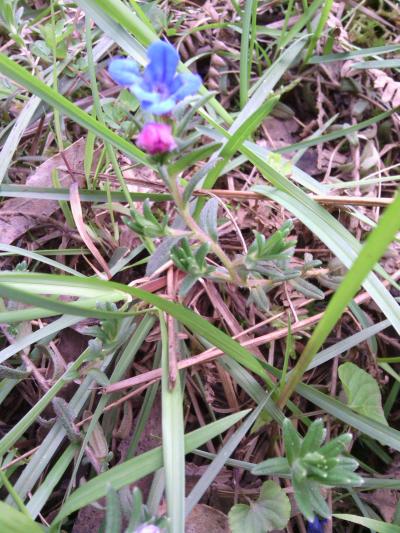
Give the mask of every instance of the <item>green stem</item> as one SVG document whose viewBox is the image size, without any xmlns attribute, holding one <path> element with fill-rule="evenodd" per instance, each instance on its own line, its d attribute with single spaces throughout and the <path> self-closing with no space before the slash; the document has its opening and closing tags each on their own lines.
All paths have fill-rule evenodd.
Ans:
<svg viewBox="0 0 400 533">
<path fill-rule="evenodd" d="M 20 511 L 21 512 L 26 516 L 31 517 L 23 502 L 21 498 L 13 486 L 8 479 L 7 475 L 2 471 L 0 471 L 0 478 L 6 488 L 16 504 Z"/>
<path fill-rule="evenodd" d="M 205 232 L 201 228 L 193 218 L 190 213 L 188 208 L 183 199 L 178 188 L 175 178 L 169 177 L 163 168 L 166 179 L 172 196 L 180 215 L 188 227 L 200 241 L 209 245 L 211 250 L 220 260 L 223 265 L 224 265 L 230 276 L 231 281 L 237 284 L 243 284 L 234 266 L 229 258 L 218 244 Z"/>
</svg>

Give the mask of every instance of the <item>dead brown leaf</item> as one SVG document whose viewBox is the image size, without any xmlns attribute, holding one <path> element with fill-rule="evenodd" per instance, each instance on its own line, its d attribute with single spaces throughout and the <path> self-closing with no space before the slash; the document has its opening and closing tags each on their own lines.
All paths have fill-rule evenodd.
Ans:
<svg viewBox="0 0 400 533">
<path fill-rule="evenodd" d="M 227 516 L 219 510 L 203 504 L 198 504 L 193 509 L 186 521 L 185 533 L 208 533 L 211 531 L 214 533 L 229 533 L 230 530 Z"/>
<path fill-rule="evenodd" d="M 399 495 L 398 491 L 387 489 L 379 489 L 370 493 L 362 495 L 362 499 L 373 505 L 378 509 L 383 519 L 388 523 L 392 523 L 394 516 L 395 511 L 399 500 Z"/>
<path fill-rule="evenodd" d="M 386 73 L 384 71 L 377 69 L 370 69 L 369 72 L 374 78 L 374 87 L 380 91 L 383 103 L 389 103 L 391 107 L 395 107 L 400 106 L 400 82 L 396 81 Z"/>
<path fill-rule="evenodd" d="M 14 198 L 4 202 L 1 206 L 0 211 L 0 242 L 4 244 L 10 244 L 18 238 L 37 225 L 38 221 L 51 217 L 59 208 L 59 203 L 55 201 L 24 198 Z M 59 179 L 62 186 L 67 187 L 74 181 L 80 183 L 83 179 L 82 171 L 84 158 L 85 141 L 82 137 L 65 150 L 62 154 L 58 154 L 50 158 L 44 163 L 37 168 L 36 172 L 27 179 L 26 185 L 32 187 L 52 187 L 51 173 L 53 169 L 57 169 L 59 173 Z"/>
</svg>

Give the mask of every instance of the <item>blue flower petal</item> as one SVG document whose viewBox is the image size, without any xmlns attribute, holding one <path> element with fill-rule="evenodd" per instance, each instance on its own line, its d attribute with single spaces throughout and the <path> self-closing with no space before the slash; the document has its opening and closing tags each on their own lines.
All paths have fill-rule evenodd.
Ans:
<svg viewBox="0 0 400 533">
<path fill-rule="evenodd" d="M 179 101 L 190 95 L 196 94 L 200 87 L 202 83 L 201 76 L 190 73 L 181 74 L 177 77 L 180 81 L 180 86 L 177 90 L 173 92 L 172 96 L 178 101 Z"/>
<path fill-rule="evenodd" d="M 153 43 L 148 49 L 147 53 L 150 63 L 145 69 L 144 78 L 147 83 L 160 84 L 169 85 L 173 80 L 179 60 L 178 54 L 174 47 L 168 43 L 160 40 Z"/>
<path fill-rule="evenodd" d="M 324 531 L 324 526 L 327 521 L 326 519 L 319 520 L 319 519 L 316 515 L 313 520 L 314 521 L 309 521 L 307 527 L 307 533 L 323 533 Z"/>
<path fill-rule="evenodd" d="M 130 87 L 130 90 L 136 97 L 140 102 L 146 101 L 156 103 L 154 102 L 159 102 L 161 98 L 159 93 L 155 92 L 150 89 L 150 90 L 143 86 L 138 84 L 135 84 Z"/>
<path fill-rule="evenodd" d="M 171 97 L 172 98 L 165 99 L 157 103 L 152 103 L 148 106 L 146 110 L 154 114 L 155 115 L 162 115 L 168 113 L 173 110 L 176 104 L 176 101 Z M 145 109 L 143 105 L 142 103 L 143 110 L 144 109 Z"/>
<path fill-rule="evenodd" d="M 136 62 L 130 59 L 126 58 L 119 58 L 111 61 L 108 67 L 108 71 L 112 79 L 119 84 L 128 86 L 136 83 L 140 80 L 140 76 L 137 64 Z"/>
</svg>

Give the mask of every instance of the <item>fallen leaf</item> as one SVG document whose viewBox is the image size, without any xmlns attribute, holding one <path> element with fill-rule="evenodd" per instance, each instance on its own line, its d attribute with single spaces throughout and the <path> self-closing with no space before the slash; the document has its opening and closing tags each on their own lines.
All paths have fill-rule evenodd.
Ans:
<svg viewBox="0 0 400 533">
<path fill-rule="evenodd" d="M 391 107 L 395 107 L 400 106 L 400 82 L 395 80 L 383 71 L 379 69 L 370 69 L 369 72 L 374 78 L 374 87 L 380 90 L 383 103 L 390 103 Z"/>
<path fill-rule="evenodd" d="M 185 529 L 185 533 L 229 533 L 230 529 L 228 523 L 228 519 L 226 515 L 220 511 L 204 504 L 197 504 L 193 509 L 186 521 Z"/>
<path fill-rule="evenodd" d="M 25 198 L 13 198 L 2 203 L 0 210 L 0 239 L 2 244 L 10 244 L 18 238 L 37 225 L 40 220 L 48 218 L 54 214 L 59 208 L 59 203 L 55 201 Z M 83 167 L 85 144 L 85 139 L 81 138 L 70 146 L 61 154 L 54 155 L 37 168 L 36 172 L 27 179 L 26 186 L 35 187 L 52 187 L 51 173 L 53 169 L 57 169 L 59 173 L 59 178 L 60 182 L 63 187 L 69 187 L 72 182 L 82 183 L 83 179 L 82 171 Z"/>
<path fill-rule="evenodd" d="M 373 505 L 379 512 L 384 520 L 389 523 L 392 523 L 397 506 L 399 501 L 398 492 L 394 490 L 386 489 L 379 489 L 374 491 L 369 494 L 363 494 L 362 499 Z"/>
</svg>

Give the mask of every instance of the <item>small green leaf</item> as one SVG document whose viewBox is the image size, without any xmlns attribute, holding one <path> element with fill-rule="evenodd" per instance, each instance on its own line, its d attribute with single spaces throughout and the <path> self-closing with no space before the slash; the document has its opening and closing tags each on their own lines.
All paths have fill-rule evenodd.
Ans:
<svg viewBox="0 0 400 533">
<path fill-rule="evenodd" d="M 340 435 L 324 445 L 320 451 L 327 459 L 334 458 L 341 453 L 342 453 L 346 446 L 352 441 L 352 436 L 349 432 L 344 434 Z"/>
<path fill-rule="evenodd" d="M 303 456 L 308 453 L 319 449 L 325 437 L 325 432 L 323 423 L 322 419 L 316 419 L 311 425 L 308 430 L 306 435 L 303 440 L 301 447 L 300 455 Z"/>
<path fill-rule="evenodd" d="M 216 242 L 218 241 L 218 226 L 217 219 L 219 203 L 217 198 L 214 197 L 207 201 L 202 210 L 199 221 L 200 225 L 205 232 Z"/>
<path fill-rule="evenodd" d="M 105 533 L 115 533 L 121 530 L 122 521 L 122 517 L 121 508 L 117 491 L 113 489 L 111 485 L 108 488 L 106 499 L 107 505 L 106 510 L 105 529 Z"/>
<path fill-rule="evenodd" d="M 301 445 L 301 439 L 297 433 L 289 419 L 285 419 L 283 423 L 283 436 L 285 448 L 286 455 L 289 465 L 292 465 L 293 462 L 299 454 Z"/>
<path fill-rule="evenodd" d="M 308 491 L 306 490 L 307 480 L 300 480 L 293 476 L 292 483 L 294 491 L 295 499 L 299 509 L 304 516 L 308 521 L 313 521 L 314 517 L 314 509 L 309 497 Z"/>
<path fill-rule="evenodd" d="M 272 481 L 266 481 L 262 486 L 259 498 L 255 502 L 251 502 L 250 505 L 242 504 L 238 504 L 232 507 L 229 513 L 229 523 L 232 533 L 263 533 L 271 531 L 275 529 L 283 529 L 289 521 L 291 509 L 289 499 L 279 485 Z"/>
<path fill-rule="evenodd" d="M 281 475 L 285 474 L 286 475 L 290 474 L 290 470 L 288 462 L 286 458 L 280 457 L 268 459 L 256 465 L 250 470 L 253 475 L 270 475 L 277 474 Z"/>
<path fill-rule="evenodd" d="M 339 377 L 342 383 L 346 395 L 349 408 L 358 413 L 370 418 L 387 426 L 388 425 L 383 412 L 381 395 L 379 387 L 375 379 L 366 372 L 352 363 L 348 362 L 340 366 L 338 371 Z"/>
</svg>

